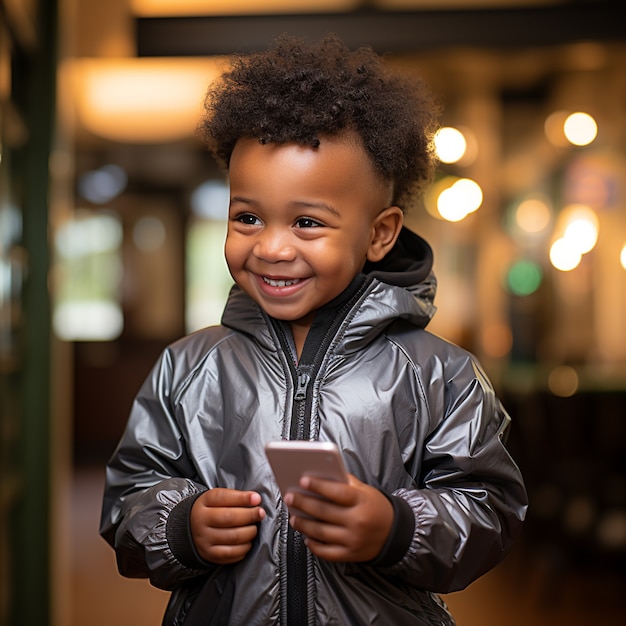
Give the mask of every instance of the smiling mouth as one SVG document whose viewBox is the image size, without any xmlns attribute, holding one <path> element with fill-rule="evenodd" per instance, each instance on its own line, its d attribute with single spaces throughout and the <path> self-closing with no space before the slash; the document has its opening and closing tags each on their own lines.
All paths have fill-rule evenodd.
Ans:
<svg viewBox="0 0 626 626">
<path fill-rule="evenodd" d="M 301 279 L 295 278 L 297 279 L 278 279 L 278 280 L 263 276 L 262 278 L 265 283 L 273 287 L 284 287 L 293 285 L 299 283 Z"/>
</svg>

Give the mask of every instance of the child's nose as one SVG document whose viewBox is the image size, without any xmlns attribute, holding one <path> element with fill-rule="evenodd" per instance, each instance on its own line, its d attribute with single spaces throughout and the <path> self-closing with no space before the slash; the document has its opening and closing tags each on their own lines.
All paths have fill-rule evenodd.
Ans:
<svg viewBox="0 0 626 626">
<path fill-rule="evenodd" d="M 253 250 L 255 255 L 259 258 L 269 262 L 290 261 L 295 257 L 295 249 L 290 234 L 281 229 L 265 227 L 258 237 Z"/>
</svg>

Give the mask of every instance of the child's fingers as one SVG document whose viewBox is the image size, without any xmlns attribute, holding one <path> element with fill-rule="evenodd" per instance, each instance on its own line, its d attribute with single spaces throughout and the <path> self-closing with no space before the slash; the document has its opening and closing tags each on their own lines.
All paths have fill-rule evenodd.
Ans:
<svg viewBox="0 0 626 626">
<path fill-rule="evenodd" d="M 319 558 L 329 561 L 354 561 L 349 551 L 342 545 L 336 544 L 330 544 L 317 541 L 308 537 L 305 540 L 307 546 L 311 552 Z"/>
<path fill-rule="evenodd" d="M 228 543 L 215 542 L 208 538 L 200 538 L 195 541 L 196 548 L 201 557 L 207 561 L 217 564 L 228 564 L 237 562 L 243 559 L 250 550 L 252 542 L 230 544 Z"/>
<path fill-rule="evenodd" d="M 212 527 L 206 530 L 206 536 L 210 541 L 213 546 L 235 546 L 240 545 L 244 546 L 251 543 L 257 534 L 257 528 L 255 525 L 232 528 L 220 528 Z"/>
<path fill-rule="evenodd" d="M 300 487 L 317 495 L 341 506 L 353 506 L 359 496 L 355 488 L 362 484 L 354 476 L 349 475 L 349 483 L 346 483 L 333 480 L 327 480 L 306 475 L 300 479 Z"/>
<path fill-rule="evenodd" d="M 261 503 L 261 496 L 257 492 L 251 491 L 242 491 L 233 489 L 219 488 L 214 488 L 206 491 L 200 497 L 204 506 L 215 507 L 237 507 L 256 506 Z"/>
<path fill-rule="evenodd" d="M 195 541 L 197 537 L 205 537 L 207 532 L 217 529 L 232 529 L 236 530 L 246 527 L 252 528 L 256 535 L 256 525 L 267 516 L 265 511 L 257 505 L 260 500 L 259 494 L 252 492 L 242 492 L 234 490 L 216 488 L 204 493 L 197 499 L 192 508 L 190 521 L 192 533 Z"/>
<path fill-rule="evenodd" d="M 298 514 L 290 516 L 290 525 L 307 537 L 308 540 L 314 540 L 326 545 L 344 545 L 346 542 L 346 533 L 345 528 L 313 518 L 308 518 Z"/>
<path fill-rule="evenodd" d="M 258 531 L 257 523 L 266 515 L 261 508 L 223 507 L 202 507 L 192 509 L 191 525 L 193 541 L 202 558 L 208 561 L 221 564 L 233 563 L 239 561 L 247 554 Z"/>
<path fill-rule="evenodd" d="M 359 502 L 359 491 L 363 484 L 352 475 L 348 475 L 349 483 L 323 479 L 305 475 L 300 480 L 299 484 L 306 492 L 298 491 L 289 492 L 285 497 L 285 503 L 289 509 L 300 511 L 309 516 L 331 524 L 344 525 L 346 509 L 353 507 Z"/>
<path fill-rule="evenodd" d="M 259 508 L 223 507 L 205 507 L 203 512 L 200 513 L 202 520 L 205 525 L 217 528 L 234 528 L 256 524 L 264 518 L 265 512 Z"/>
<path fill-rule="evenodd" d="M 320 520 L 328 524 L 333 524 L 342 525 L 346 509 L 343 505 L 332 502 L 328 500 L 323 500 L 316 496 L 307 495 L 300 492 L 289 492 L 285 497 L 285 503 L 291 512 L 298 512 L 315 519 Z"/>
<path fill-rule="evenodd" d="M 235 563 L 241 561 L 250 550 L 251 544 L 234 546 L 228 545 L 212 545 L 206 554 L 202 554 L 203 558 L 208 561 L 220 565 L 226 565 Z"/>
</svg>

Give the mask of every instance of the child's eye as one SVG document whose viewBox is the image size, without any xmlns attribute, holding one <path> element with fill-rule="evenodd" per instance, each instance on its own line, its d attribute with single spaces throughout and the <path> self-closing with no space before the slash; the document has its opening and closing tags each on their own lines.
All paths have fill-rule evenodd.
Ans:
<svg viewBox="0 0 626 626">
<path fill-rule="evenodd" d="M 299 228 L 313 228 L 322 226 L 321 223 L 311 218 L 305 217 L 299 218 L 296 222 L 296 226 Z"/>
<path fill-rule="evenodd" d="M 257 225 L 261 224 L 261 220 L 253 214 L 246 213 L 235 215 L 234 220 L 242 223 L 248 225 Z"/>
</svg>

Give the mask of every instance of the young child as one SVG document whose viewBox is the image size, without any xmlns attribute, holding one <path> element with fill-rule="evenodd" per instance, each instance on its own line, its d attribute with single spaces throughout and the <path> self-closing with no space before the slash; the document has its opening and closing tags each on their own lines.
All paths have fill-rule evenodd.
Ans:
<svg viewBox="0 0 626 626">
<path fill-rule="evenodd" d="M 438 110 L 422 81 L 394 74 L 370 48 L 351 52 L 332 34 L 315 45 L 283 35 L 268 51 L 235 57 L 229 71 L 209 90 L 202 128 L 210 149 L 230 175 L 230 202 L 225 254 L 234 283 L 220 326 L 203 329 L 168 347 L 139 392 L 122 439 L 107 468 L 101 534 L 114 548 L 122 575 L 149 578 L 156 587 L 173 591 L 163 623 L 167 625 L 449 625 L 455 623 L 437 594 L 462 589 L 504 559 L 520 529 L 527 505 L 522 477 L 504 445 L 510 421 L 481 368 L 469 353 L 424 330 L 435 310 L 431 248 L 403 226 L 403 210 L 431 178 L 434 161 L 431 146 Z M 340 448 L 350 475 L 348 484 L 304 476 L 301 483 L 320 498 L 289 492 L 283 502 L 264 453 L 265 442 L 281 439 L 334 441 Z M 307 515 L 288 515 L 289 506 Z"/>
</svg>

